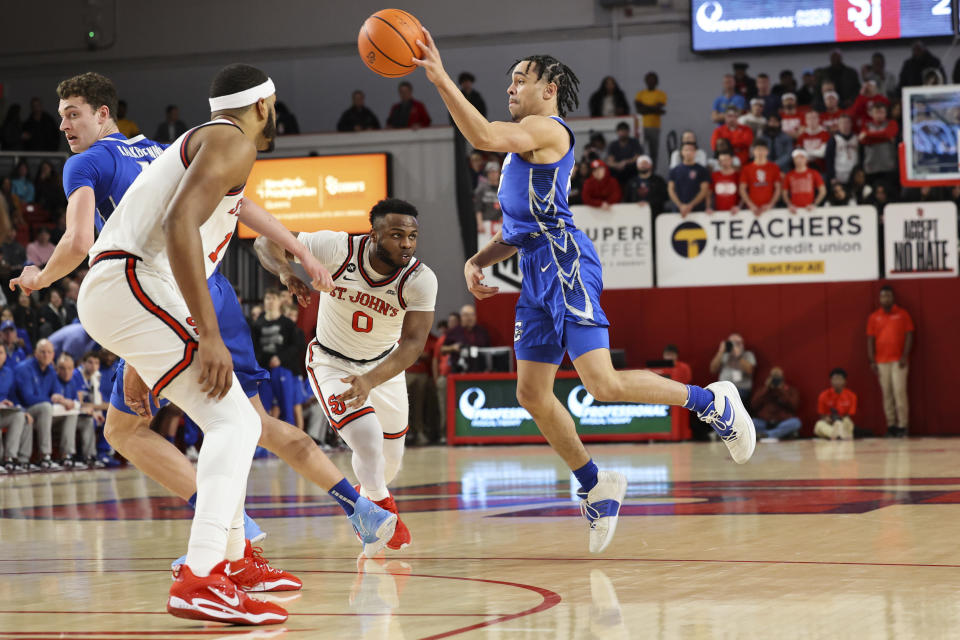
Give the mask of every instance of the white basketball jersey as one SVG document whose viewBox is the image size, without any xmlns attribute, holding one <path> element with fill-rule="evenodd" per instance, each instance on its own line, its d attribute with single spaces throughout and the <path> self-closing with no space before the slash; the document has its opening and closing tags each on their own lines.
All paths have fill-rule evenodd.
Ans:
<svg viewBox="0 0 960 640">
<path fill-rule="evenodd" d="M 344 232 L 318 231 L 300 233 L 298 238 L 331 273 L 336 287 L 330 293 L 321 295 L 318 311 L 316 341 L 327 350 L 355 361 L 370 361 L 383 356 L 395 346 L 400 336 L 405 313 L 409 311 L 434 311 L 437 290 L 436 274 L 418 259 L 413 258 L 407 266 L 388 276 L 374 272 L 367 259 L 366 254 L 370 240 L 369 236 L 351 236 Z"/>
<path fill-rule="evenodd" d="M 88 255 L 92 258 L 109 251 L 122 251 L 136 256 L 158 272 L 172 275 L 163 228 L 163 217 L 189 165 L 186 153 L 187 144 L 191 136 L 201 127 L 217 125 L 237 126 L 226 120 L 215 120 L 196 127 L 183 134 L 155 160 L 147 166 L 128 189 L 116 209 L 107 221 Z M 243 191 L 242 185 L 225 194 L 213 213 L 200 227 L 207 279 L 212 275 L 235 232 Z"/>
</svg>

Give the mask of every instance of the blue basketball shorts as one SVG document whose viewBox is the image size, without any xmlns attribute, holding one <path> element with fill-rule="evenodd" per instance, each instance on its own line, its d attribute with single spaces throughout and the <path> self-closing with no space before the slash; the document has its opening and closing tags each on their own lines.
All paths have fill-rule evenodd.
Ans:
<svg viewBox="0 0 960 640">
<path fill-rule="evenodd" d="M 208 286 L 216 313 L 221 336 L 232 357 L 235 374 L 248 398 L 258 394 L 260 381 L 268 379 L 270 374 L 257 363 L 249 327 L 235 292 L 229 280 L 217 270 L 208 280 Z M 121 359 L 118 367 L 110 401 L 115 408 L 125 413 L 135 414 L 124 402 L 123 383 L 125 364 Z M 168 402 L 162 399 L 158 406 L 155 399 L 151 396 L 151 409 L 154 414 Z"/>
<path fill-rule="evenodd" d="M 592 243 L 584 233 L 577 229 L 566 229 L 537 234 L 523 241 L 519 248 L 522 279 L 521 293 L 516 307 L 514 345 L 517 359 L 556 364 L 561 362 L 565 353 L 573 360 L 587 352 L 597 349 L 609 349 L 608 321 L 599 303 L 602 287 L 602 266 Z"/>
</svg>

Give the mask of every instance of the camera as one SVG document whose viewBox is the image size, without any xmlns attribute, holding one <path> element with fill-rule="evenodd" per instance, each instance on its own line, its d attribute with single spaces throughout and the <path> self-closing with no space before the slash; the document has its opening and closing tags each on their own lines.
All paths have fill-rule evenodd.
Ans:
<svg viewBox="0 0 960 640">
<path fill-rule="evenodd" d="M 733 349 L 733 345 L 732 341 L 726 339 L 725 344 L 725 353 L 731 353 Z"/>
</svg>

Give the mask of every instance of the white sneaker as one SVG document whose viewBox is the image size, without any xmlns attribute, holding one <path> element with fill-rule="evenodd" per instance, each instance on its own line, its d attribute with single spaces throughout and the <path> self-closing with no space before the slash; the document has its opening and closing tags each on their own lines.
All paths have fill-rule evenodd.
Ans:
<svg viewBox="0 0 960 640">
<path fill-rule="evenodd" d="M 598 483 L 586 495 L 580 504 L 581 514 L 590 522 L 589 545 L 591 553 L 600 553 L 608 546 L 613 537 L 616 527 L 620 508 L 626 492 L 627 481 L 624 475 L 618 472 L 600 470 L 598 474 Z M 578 493 L 583 499 L 583 493 Z"/>
<path fill-rule="evenodd" d="M 713 392 L 715 399 L 699 416 L 701 420 L 712 426 L 722 441 L 726 444 L 734 461 L 739 464 L 747 462 L 753 454 L 756 446 L 756 434 L 755 427 L 741 400 L 739 393 L 734 384 L 728 381 L 719 381 L 709 385 L 705 388 Z"/>
</svg>

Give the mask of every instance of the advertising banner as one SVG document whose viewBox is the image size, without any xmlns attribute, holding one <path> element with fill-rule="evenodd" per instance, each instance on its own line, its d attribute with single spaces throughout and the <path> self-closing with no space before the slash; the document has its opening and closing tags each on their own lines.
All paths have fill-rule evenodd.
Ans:
<svg viewBox="0 0 960 640">
<path fill-rule="evenodd" d="M 571 207 L 575 225 L 591 239 L 603 266 L 603 280 L 605 289 L 627 289 L 648 288 L 653 286 L 653 264 L 651 211 L 647 204 L 616 204 L 608 210 L 580 205 Z M 485 284 L 500 287 L 501 292 L 519 291 L 521 280 L 519 256 L 515 256 L 485 270 Z M 478 232 L 478 247 L 483 247 L 499 229 L 499 224 L 485 223 L 484 228 Z"/>
<path fill-rule="evenodd" d="M 953 34 L 953 0 L 780 0 L 776 3 L 765 0 L 692 0 L 692 42 L 694 51 L 818 43 L 879 40 Z"/>
<path fill-rule="evenodd" d="M 887 278 L 911 278 L 954 277 L 958 275 L 957 251 L 958 247 L 957 209 L 954 202 L 892 203 L 884 209 L 884 241 L 885 269 Z"/>
<path fill-rule="evenodd" d="M 388 196 L 388 154 L 377 153 L 351 155 L 269 159 L 256 161 L 246 184 L 244 195 L 268 211 L 292 231 L 312 231 L 323 229 L 361 233 L 369 230 L 369 210 L 375 203 Z M 239 238 L 253 238 L 258 234 L 241 224 L 239 228 Z"/>
<path fill-rule="evenodd" d="M 757 216 L 748 211 L 732 214 L 728 212 L 693 213 L 684 218 L 678 213 L 664 213 L 656 218 L 658 287 L 672 287 L 872 280 L 879 276 L 877 212 L 869 206 L 819 208 L 794 214 L 785 209 L 774 209 Z"/>
<path fill-rule="evenodd" d="M 448 377 L 448 441 L 452 444 L 531 442 L 545 442 L 528 412 L 519 405 L 516 398 L 516 376 L 512 374 L 467 374 Z M 554 384 L 554 393 L 572 415 L 579 434 L 584 441 L 619 441 L 674 438 L 673 413 L 669 405 L 622 404 L 598 402 L 588 393 L 574 372 L 559 372 Z"/>
</svg>

